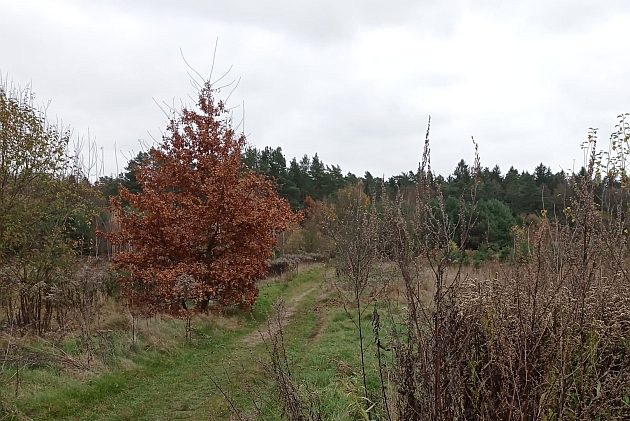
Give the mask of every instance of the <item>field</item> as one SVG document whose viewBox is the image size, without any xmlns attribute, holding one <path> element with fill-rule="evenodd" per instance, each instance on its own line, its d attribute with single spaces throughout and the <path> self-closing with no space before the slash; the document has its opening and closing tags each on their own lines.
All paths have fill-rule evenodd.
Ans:
<svg viewBox="0 0 630 421">
<path fill-rule="evenodd" d="M 281 410 L 273 392 L 273 384 L 260 365 L 270 357 L 260 333 L 265 333 L 267 318 L 275 301 L 284 300 L 286 309 L 284 334 L 289 357 L 300 379 L 317 388 L 326 419 L 352 419 L 359 415 L 364 403 L 359 398 L 359 358 L 355 328 L 338 302 L 330 283 L 331 270 L 322 265 L 314 265 L 289 278 L 273 278 L 262 285 L 260 298 L 251 313 L 196 318 L 193 322 L 194 334 L 192 344 L 184 343 L 184 321 L 167 319 L 141 321 L 138 346 L 132 346 L 129 331 L 117 331 L 109 338 L 114 360 L 110 366 L 96 366 L 94 372 L 50 364 L 24 369 L 20 374 L 19 387 L 16 400 L 15 368 L 4 367 L 2 395 L 8 418 L 122 420 L 148 419 L 231 419 L 230 401 L 245 413 L 254 414 L 254 404 L 259 405 L 266 419 L 280 419 Z M 80 360 L 82 355 L 73 355 L 66 339 L 69 357 Z M 367 351 L 368 363 L 373 364 L 373 352 Z M 365 323 L 366 332 L 371 330 L 370 320 Z M 47 355 L 50 349 L 43 348 L 41 355 Z M 34 342 L 30 347 L 45 346 Z"/>
<path fill-rule="evenodd" d="M 302 265 L 297 271 L 261 281 L 258 301 L 250 312 L 226 309 L 222 314 L 205 313 L 193 317 L 191 338 L 186 340 L 186 320 L 163 316 L 137 321 L 137 343 L 133 343 L 130 317 L 112 299 L 105 304 L 89 348 L 78 330 L 55 338 L 50 335 L 3 336 L 2 348 L 6 350 L 1 374 L 3 419 L 136 420 L 208 419 L 213 420 L 351 420 L 384 419 L 382 393 L 386 394 L 390 406 L 405 409 L 398 387 L 406 349 L 395 339 L 397 330 L 403 337 L 411 310 L 402 281 L 393 264 L 380 262 L 373 274 L 380 295 L 364 295 L 361 299 L 367 398 L 364 391 L 359 336 L 352 307 L 333 265 L 321 263 Z M 494 352 L 495 346 L 524 346 L 544 353 L 529 360 L 529 371 L 542 370 L 543 378 L 524 380 L 516 373 L 511 378 L 524 384 L 528 394 L 527 381 L 544 391 L 554 387 L 554 369 L 564 362 L 554 354 L 559 348 L 545 338 L 557 333 L 538 329 L 546 316 L 520 332 L 509 328 L 512 310 L 508 299 L 501 290 L 487 293 L 485 308 L 497 316 L 459 305 L 441 310 L 450 324 L 444 326 L 443 339 L 453 351 L 445 353 L 443 367 L 461 367 L 461 362 L 477 376 L 489 376 L 475 367 L 483 353 L 501 352 L 502 356 L 486 365 L 521 364 L 520 354 L 510 354 L 507 347 Z M 630 348 L 626 332 L 617 340 L 609 327 L 605 334 L 592 330 L 583 348 L 567 349 L 574 359 L 565 363 L 577 367 L 571 375 L 585 383 L 594 379 L 596 389 L 585 388 L 586 403 L 596 408 L 585 416 L 568 419 L 617 419 L 630 409 L 626 367 Z M 446 269 L 452 275 L 462 269 L 463 303 L 476 303 L 467 294 L 468 282 L 480 289 L 499 273 L 510 278 L 511 265 L 487 264 L 480 268 L 452 265 Z M 426 280 L 417 298 L 429 308 L 436 305 L 430 267 L 420 267 L 415 277 Z M 471 317 L 477 317 L 496 338 L 479 340 L 479 326 Z M 423 353 L 414 355 L 414 377 L 423 375 Z M 375 307 L 380 315 L 380 338 L 375 336 L 372 313 Z M 460 325 L 457 318 L 462 311 L 469 314 L 466 324 Z M 554 304 L 565 300 L 550 296 L 539 300 Z M 610 407 L 603 398 L 616 403 L 615 414 L 607 413 Z M 538 339 L 536 343 L 519 344 L 531 335 Z M 575 404 L 575 397 L 569 395 L 567 406 Z M 526 317 L 540 317 L 525 309 Z M 384 342 L 382 349 L 376 346 L 377 338 Z M 470 389 L 485 390 L 472 382 Z M 457 390 L 460 382 L 448 386 Z M 576 389 L 568 389 L 573 396 L 577 395 Z M 390 419 L 405 419 L 398 414 Z M 285 351 L 288 364 L 283 366 Z"/>
</svg>

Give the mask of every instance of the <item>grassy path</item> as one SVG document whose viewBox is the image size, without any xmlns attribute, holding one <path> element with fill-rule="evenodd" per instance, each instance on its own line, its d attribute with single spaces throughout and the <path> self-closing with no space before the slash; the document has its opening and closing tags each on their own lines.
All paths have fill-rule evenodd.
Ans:
<svg viewBox="0 0 630 421">
<path fill-rule="evenodd" d="M 342 420 L 363 419 L 360 410 L 364 405 L 360 388 L 358 343 L 356 329 L 332 294 L 325 279 L 325 267 L 315 266 L 301 273 L 288 283 L 270 282 L 262 286 L 260 297 L 251 316 L 233 316 L 241 322 L 236 326 L 198 326 L 196 342 L 190 345 L 180 345 L 178 351 L 168 354 L 138 352 L 134 368 L 121 369 L 86 380 L 58 381 L 54 387 L 34 387 L 21 395 L 16 406 L 22 414 L 37 420 L 65 419 L 74 420 L 172 420 L 179 419 L 202 420 L 230 420 L 231 413 L 226 400 L 216 385 L 229 395 L 237 407 L 254 416 L 252 401 L 256 400 L 263 413 L 257 419 L 280 420 L 281 409 L 275 395 L 274 385 L 260 367 L 259 361 L 267 359 L 267 351 L 257 329 L 266 327 L 265 321 L 274 301 L 284 299 L 286 311 L 284 337 L 296 380 L 308 384 L 310 389 L 316 390 L 325 420 Z M 373 351 L 367 338 L 368 349 L 366 355 L 369 364 L 374 364 Z M 375 377 L 367 380 L 373 390 L 378 390 Z M 366 320 L 364 332 L 371 332 L 370 320 Z"/>
<path fill-rule="evenodd" d="M 254 312 L 257 321 L 250 320 L 238 329 L 225 331 L 214 329 L 202 339 L 171 356 L 151 356 L 136 368 L 128 370 L 119 370 L 94 378 L 83 383 L 72 383 L 67 387 L 54 390 L 44 390 L 23 397 L 16 403 L 22 413 L 34 419 L 146 420 L 195 419 L 229 419 L 226 402 L 217 389 L 215 382 L 235 397 L 238 403 L 244 407 L 248 406 L 247 399 L 240 393 L 243 382 L 263 379 L 257 364 L 265 351 L 256 327 L 265 325 L 264 319 L 272 304 L 278 297 L 286 301 L 290 317 L 311 305 L 322 281 L 322 267 L 316 267 L 298 275 L 295 279 L 287 284 L 277 283 L 265 285 L 261 291 L 261 297 Z"/>
</svg>

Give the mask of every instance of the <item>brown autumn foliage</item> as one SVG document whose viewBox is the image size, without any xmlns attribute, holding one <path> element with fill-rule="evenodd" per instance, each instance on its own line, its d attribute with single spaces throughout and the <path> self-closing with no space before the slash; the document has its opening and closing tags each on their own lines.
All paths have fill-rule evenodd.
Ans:
<svg viewBox="0 0 630 421">
<path fill-rule="evenodd" d="M 110 239 L 124 248 L 114 258 L 115 265 L 122 271 L 121 289 L 135 307 L 141 306 L 145 312 L 205 309 L 210 302 L 249 308 L 257 297 L 256 281 L 266 274 L 268 258 L 272 255 L 277 233 L 296 218 L 286 201 L 277 195 L 272 183 L 264 177 L 244 170 L 241 163 L 241 154 L 246 143 L 245 136 L 234 131 L 225 104 L 215 99 L 209 83 L 200 92 L 196 109 L 185 108 L 171 119 L 161 145 L 150 151 L 151 160 L 137 172 L 142 191 L 135 194 L 123 188 L 119 197 L 112 200 L 112 207 L 120 225 L 120 230 L 110 235 Z"/>
</svg>

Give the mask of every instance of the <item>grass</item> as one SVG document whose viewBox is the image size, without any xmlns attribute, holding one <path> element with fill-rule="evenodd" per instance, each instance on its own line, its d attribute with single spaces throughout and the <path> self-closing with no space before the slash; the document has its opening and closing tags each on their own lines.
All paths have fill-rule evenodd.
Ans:
<svg viewBox="0 0 630 421">
<path fill-rule="evenodd" d="M 54 367 L 45 367 L 23 370 L 18 399 L 13 398 L 14 382 L 8 382 L 2 389 L 3 405 L 26 417 L 39 420 L 64 419 L 114 420 L 229 419 L 231 411 L 223 393 L 229 396 L 235 406 L 252 415 L 255 401 L 261 409 L 265 420 L 281 419 L 282 410 L 275 396 L 274 385 L 258 363 L 267 356 L 266 345 L 259 340 L 248 344 L 245 339 L 262 326 L 274 304 L 280 297 L 293 309 L 285 329 L 287 351 L 297 379 L 315 391 L 326 420 L 363 419 L 362 410 L 364 406 L 356 327 L 339 305 L 331 298 L 334 294 L 327 286 L 324 266 L 315 266 L 297 275 L 291 280 L 266 282 L 261 288 L 259 299 L 251 312 L 226 316 L 202 317 L 194 321 L 195 337 L 192 344 L 183 343 L 183 321 L 169 319 L 154 321 L 143 327 L 138 347 L 131 347 L 128 332 L 119 332 L 112 336 L 108 368 L 94 374 L 78 373 Z M 364 325 L 367 364 L 371 366 L 368 382 L 369 396 L 377 396 L 379 392 L 371 322 L 367 316 Z M 71 338 L 62 343 L 67 353 L 78 353 L 78 345 Z M 149 334 L 160 336 L 178 336 L 165 341 L 146 340 Z M 7 366 L 3 374 L 6 379 L 16 372 Z M 9 415 L 7 419 L 19 419 L 18 415 Z"/>
<path fill-rule="evenodd" d="M 154 338 L 141 337 L 138 347 L 131 346 L 127 332 L 116 332 L 110 336 L 108 352 L 112 367 L 92 373 L 79 373 L 53 366 L 43 366 L 21 370 L 19 393 L 15 400 L 15 368 L 5 366 L 2 375 L 6 382 L 1 390 L 5 411 L 14 407 L 20 414 L 37 419 L 165 419 L 184 411 L 194 417 L 220 410 L 224 403 L 223 399 L 217 399 L 217 392 L 212 380 L 223 383 L 223 370 L 231 364 L 252 367 L 256 365 L 254 353 L 240 347 L 239 339 L 252 331 L 265 319 L 273 304 L 280 296 L 288 299 L 321 280 L 321 269 L 316 268 L 300 274 L 289 282 L 268 282 L 261 288 L 260 297 L 252 311 L 225 317 L 195 320 L 196 334 L 192 345 L 181 342 L 184 330 L 182 321 L 169 319 L 151 322 L 142 329 L 145 334 L 178 336 L 162 343 Z M 79 348 L 76 339 L 67 339 L 61 343 L 61 349 L 69 355 L 77 355 Z M 33 340 L 31 347 L 43 349 L 51 345 L 44 341 Z M 19 418 L 14 414 L 7 418 Z"/>
</svg>

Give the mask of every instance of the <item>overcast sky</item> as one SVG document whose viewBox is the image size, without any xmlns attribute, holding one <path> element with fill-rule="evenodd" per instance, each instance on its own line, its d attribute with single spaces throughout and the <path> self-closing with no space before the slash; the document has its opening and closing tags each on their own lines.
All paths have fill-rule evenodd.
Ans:
<svg viewBox="0 0 630 421">
<path fill-rule="evenodd" d="M 245 104 L 245 129 L 250 143 L 258 147 L 281 146 L 287 157 L 318 154 L 328 164 L 339 164 L 344 171 L 390 175 L 416 168 L 429 113 L 432 117 L 432 167 L 444 174 L 451 173 L 460 157 L 472 162 L 471 135 L 478 141 L 483 165 L 499 164 L 504 172 L 511 166 L 531 170 L 541 160 L 556 170 L 581 165 L 580 145 L 590 127 L 599 127 L 602 141 L 606 141 L 620 113 L 630 111 L 630 1 L 531 0 L 527 1 L 377 1 L 213 0 L 185 1 L 141 0 L 62 1 L 0 0 L 0 72 L 18 85 L 31 85 L 41 103 L 52 99 L 48 114 L 70 125 L 77 136 L 89 136 L 103 148 L 107 173 L 115 172 L 115 145 L 121 169 L 123 160 L 159 138 L 167 120 L 154 101 L 180 104 L 194 94 L 180 48 L 190 64 L 205 76 L 209 75 L 216 38 L 218 43 L 214 75 L 232 68 L 227 80 L 242 78 L 229 104 Z"/>
</svg>

